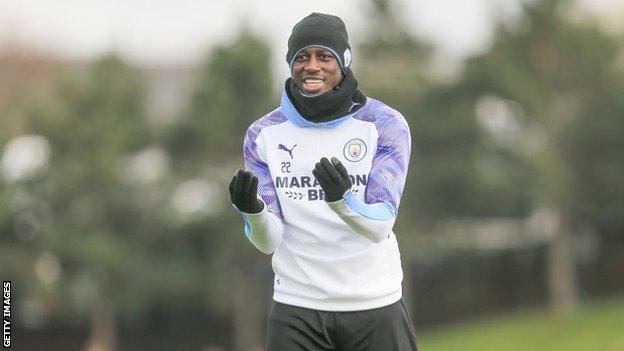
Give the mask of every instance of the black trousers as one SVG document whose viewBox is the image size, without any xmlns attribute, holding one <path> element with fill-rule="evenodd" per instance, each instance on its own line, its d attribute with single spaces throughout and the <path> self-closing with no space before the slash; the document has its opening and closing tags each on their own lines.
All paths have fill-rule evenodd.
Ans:
<svg viewBox="0 0 624 351">
<path fill-rule="evenodd" d="M 413 351 L 417 350 L 415 333 L 404 301 L 402 299 L 388 306 L 369 310 L 346 312 L 334 312 L 313 310 L 274 302 L 268 318 L 267 337 L 265 351 L 320 351 L 325 350 L 348 351 Z"/>
</svg>

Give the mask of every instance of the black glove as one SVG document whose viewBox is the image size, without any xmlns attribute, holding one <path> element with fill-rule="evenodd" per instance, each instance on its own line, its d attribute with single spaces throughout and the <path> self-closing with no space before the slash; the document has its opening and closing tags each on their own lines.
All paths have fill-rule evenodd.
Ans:
<svg viewBox="0 0 624 351">
<path fill-rule="evenodd" d="M 229 185 L 229 189 L 231 201 L 240 211 L 247 213 L 258 213 L 262 211 L 264 207 L 263 202 L 257 198 L 257 194 L 258 178 L 248 171 L 244 171 L 239 169 L 233 177 Z"/>
<path fill-rule="evenodd" d="M 316 163 L 315 168 L 312 173 L 316 178 L 321 186 L 325 194 L 325 201 L 330 202 L 337 201 L 343 198 L 344 193 L 351 188 L 352 184 L 347 171 L 343 164 L 335 157 L 332 157 L 331 163 L 327 158 L 323 157 L 320 162 Z"/>
</svg>

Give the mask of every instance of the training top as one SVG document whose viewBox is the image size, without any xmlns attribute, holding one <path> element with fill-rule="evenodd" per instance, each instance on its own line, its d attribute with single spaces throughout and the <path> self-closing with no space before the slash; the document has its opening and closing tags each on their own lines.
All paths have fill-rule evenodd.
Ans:
<svg viewBox="0 0 624 351">
<path fill-rule="evenodd" d="M 266 204 L 259 214 L 240 213 L 243 217 L 245 234 L 258 249 L 267 254 L 273 253 L 272 266 L 275 273 L 273 300 L 286 304 L 324 311 L 352 311 L 376 308 L 392 304 L 401 298 L 401 284 L 403 275 L 397 241 L 392 229 L 397 213 L 406 178 L 411 148 L 411 139 L 408 125 L 400 113 L 379 101 L 367 98 L 364 106 L 356 112 L 332 121 L 320 123 L 310 122 L 300 115 L 284 91 L 280 107 L 255 121 L 247 130 L 243 146 L 245 167 L 258 177 L 258 197 Z M 325 201 L 322 189 L 311 172 L 322 157 L 336 157 L 345 165 L 353 185 L 341 200 L 329 203 Z"/>
</svg>

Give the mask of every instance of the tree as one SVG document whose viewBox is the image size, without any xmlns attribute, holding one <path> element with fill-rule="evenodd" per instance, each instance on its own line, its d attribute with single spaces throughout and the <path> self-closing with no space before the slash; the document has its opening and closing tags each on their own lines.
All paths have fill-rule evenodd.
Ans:
<svg viewBox="0 0 624 351">
<path fill-rule="evenodd" d="M 384 102 L 396 107 L 410 119 L 410 112 L 420 99 L 421 95 L 428 88 L 431 77 L 429 72 L 432 56 L 432 47 L 428 42 L 412 35 L 400 15 L 399 4 L 389 0 L 373 0 L 366 3 L 368 8 L 366 16 L 369 19 L 364 33 L 354 53 L 354 59 L 355 72 L 360 81 L 360 87 L 370 96 L 383 98 Z"/>
<path fill-rule="evenodd" d="M 361 86 L 368 95 L 380 99 L 399 110 L 406 118 L 411 127 L 412 139 L 412 151 L 410 171 L 401 205 L 401 212 L 413 214 L 411 218 L 399 217 L 398 228 L 409 228 L 408 233 L 416 227 L 427 233 L 431 224 L 441 218 L 474 215 L 477 200 L 476 182 L 478 178 L 474 160 L 478 145 L 478 127 L 472 115 L 472 105 L 467 101 L 459 101 L 464 91 L 459 88 L 438 82 L 432 73 L 433 51 L 429 43 L 410 34 L 397 9 L 398 5 L 386 0 L 369 1 L 369 26 L 365 36 L 366 40 L 355 53 L 362 59 L 353 61 L 357 66 L 356 71 L 361 78 Z M 405 246 L 409 253 L 412 248 Z M 407 241 L 404 245 L 408 245 L 413 241 Z"/>
<path fill-rule="evenodd" d="M 195 176 L 216 180 L 227 198 L 227 185 L 237 167 L 243 169 L 242 160 L 243 138 L 248 127 L 254 120 L 267 113 L 278 102 L 272 91 L 272 73 L 270 67 L 270 52 L 266 43 L 245 27 L 233 43 L 214 48 L 201 67 L 198 80 L 187 110 L 182 114 L 180 124 L 168 135 L 166 144 L 178 171 L 175 176 L 179 180 Z M 232 350 L 252 350 L 262 344 L 262 300 L 269 297 L 261 288 L 269 286 L 270 279 L 266 273 L 270 268 L 267 257 L 258 252 L 245 238 L 240 217 L 228 206 L 224 206 L 206 225 L 203 232 L 210 242 L 210 259 L 207 264 L 212 272 L 212 281 L 218 288 L 209 291 L 208 299 L 224 302 L 220 308 L 226 308 L 232 320 Z"/>
<path fill-rule="evenodd" d="M 139 187 L 128 182 L 125 175 L 129 157 L 148 146 L 152 139 L 143 108 L 144 87 L 140 73 L 112 54 L 97 60 L 83 69 L 74 69 L 66 65 L 63 76 L 52 84 L 52 94 L 33 98 L 21 109 L 19 134 L 32 134 L 49 145 L 49 157 L 43 171 L 8 186 L 13 202 L 17 195 L 29 200 L 13 211 L 8 211 L 8 222 L 19 223 L 24 213 L 36 212 L 36 216 L 29 222 L 37 231 L 32 239 L 13 247 L 21 248 L 19 257 L 29 259 L 33 262 L 22 267 L 34 267 L 34 272 L 24 272 L 23 277 L 34 276 L 25 292 L 27 299 L 41 301 L 50 315 L 76 321 L 89 320 L 92 327 L 87 347 L 115 351 L 117 324 L 124 306 L 131 305 L 130 312 L 142 311 L 145 307 L 146 290 L 135 289 L 142 282 L 151 282 L 156 261 L 144 244 L 153 240 L 155 214 L 146 210 L 150 206 Z"/>
<path fill-rule="evenodd" d="M 142 206 L 122 178 L 125 157 L 146 147 L 150 140 L 150 134 L 143 108 L 144 87 L 139 72 L 123 63 L 118 57 L 110 55 L 102 58 L 89 65 L 84 73 L 68 74 L 58 88 L 57 105 L 50 109 L 41 110 L 33 120 L 33 127 L 49 139 L 52 151 L 49 171 L 38 188 L 51 210 L 45 226 L 49 231 L 48 246 L 60 259 L 65 271 L 62 282 L 67 286 L 83 286 L 85 290 L 76 289 L 75 294 L 59 295 L 67 307 L 75 299 L 84 303 L 83 313 L 90 313 L 91 331 L 88 348 L 100 348 L 104 350 L 115 350 L 118 314 L 124 292 L 136 275 L 133 264 L 140 262 L 138 235 L 141 231 L 141 221 L 136 221 Z"/>
<path fill-rule="evenodd" d="M 534 208 L 544 210 L 551 220 L 552 229 L 548 259 L 551 307 L 556 314 L 567 314 L 576 307 L 578 295 L 573 252 L 571 248 L 572 234 L 575 224 L 573 213 L 578 201 L 579 180 L 573 168 L 577 158 L 570 153 L 571 137 L 580 133 L 570 128 L 580 121 L 592 118 L 591 106 L 614 106 L 614 85 L 610 78 L 614 73 L 616 51 L 614 43 L 593 24 L 577 23 L 569 19 L 570 1 L 560 0 L 544 0 L 524 4 L 522 17 L 517 23 L 528 23 L 529 27 L 498 25 L 495 41 L 487 51 L 468 60 L 460 85 L 468 87 L 471 95 L 482 97 L 488 95 L 518 104 L 521 108 L 512 113 L 514 121 L 522 129 L 522 136 L 516 144 L 508 145 L 520 159 L 524 159 L 534 172 L 531 176 L 532 191 L 531 200 Z"/>
<path fill-rule="evenodd" d="M 268 46 L 261 40 L 254 36 L 248 28 L 244 28 L 237 39 L 232 44 L 215 47 L 201 67 L 196 87 L 192 95 L 189 106 L 183 114 L 180 124 L 169 137 L 168 144 L 175 161 L 184 162 L 201 158 L 208 158 L 221 163 L 226 162 L 234 155 L 240 155 L 242 148 L 241 137 L 249 125 L 259 116 L 268 112 L 273 105 L 272 74 L 270 67 L 270 52 Z"/>
</svg>

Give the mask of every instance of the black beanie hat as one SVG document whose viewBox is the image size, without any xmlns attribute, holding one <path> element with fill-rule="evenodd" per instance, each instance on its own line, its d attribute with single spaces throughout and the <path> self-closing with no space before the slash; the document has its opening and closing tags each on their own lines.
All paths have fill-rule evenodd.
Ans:
<svg viewBox="0 0 624 351">
<path fill-rule="evenodd" d="M 293 28 L 292 33 L 288 41 L 288 51 L 286 59 L 292 72 L 292 65 L 296 56 L 303 50 L 309 47 L 320 47 L 332 52 L 339 63 L 343 72 L 351 64 L 351 55 L 346 28 L 344 23 L 339 17 L 315 12 L 309 15 L 296 24 Z"/>
</svg>

